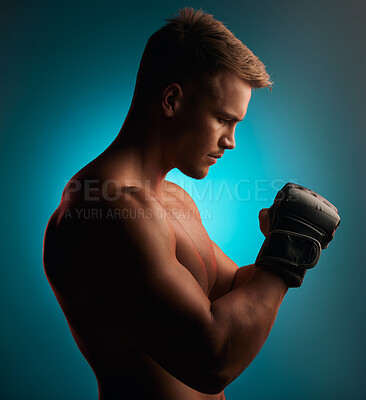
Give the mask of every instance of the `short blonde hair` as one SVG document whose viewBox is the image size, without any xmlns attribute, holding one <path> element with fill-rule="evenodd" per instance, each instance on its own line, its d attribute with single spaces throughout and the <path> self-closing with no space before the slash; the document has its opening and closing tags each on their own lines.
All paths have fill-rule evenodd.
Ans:
<svg viewBox="0 0 366 400">
<path fill-rule="evenodd" d="M 221 71 L 227 69 L 235 73 L 253 88 L 271 87 L 272 83 L 264 65 L 252 51 L 245 45 L 222 23 L 203 11 L 185 7 L 179 11 L 179 15 L 166 20 L 167 24 L 151 36 L 147 43 L 141 60 L 136 82 L 135 94 L 140 94 L 146 97 L 152 94 L 157 94 L 173 81 L 184 85 L 185 82 L 195 80 L 197 84 L 209 82 L 212 77 Z"/>
</svg>

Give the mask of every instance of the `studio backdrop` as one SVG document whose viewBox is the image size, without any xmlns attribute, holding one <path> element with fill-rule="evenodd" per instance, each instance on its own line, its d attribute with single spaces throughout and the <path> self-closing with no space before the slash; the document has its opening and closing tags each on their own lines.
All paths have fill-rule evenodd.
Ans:
<svg viewBox="0 0 366 400">
<path fill-rule="evenodd" d="M 361 0 L 259 1 L 130 1 L 35 1 L 16 0 L 0 2 L 0 154 L 1 192 L 0 289 L 1 304 L 0 350 L 1 368 L 0 397 L 4 399 L 71 400 L 97 399 L 97 385 L 93 372 L 74 343 L 65 319 L 46 279 L 42 263 L 42 241 L 48 219 L 58 205 L 64 185 L 77 171 L 104 150 L 116 136 L 126 116 L 132 97 L 139 62 L 147 39 L 164 24 L 164 20 L 185 6 L 202 9 L 221 21 L 265 63 L 274 83 L 273 89 L 254 90 L 246 117 L 237 127 L 236 148 L 211 168 L 206 180 L 195 181 L 174 170 L 166 176 L 187 190 L 198 204 L 203 223 L 212 239 L 240 266 L 253 263 L 263 240 L 258 224 L 258 210 L 271 205 L 277 190 L 289 181 L 308 187 L 323 195 L 338 207 L 342 220 L 337 235 L 301 288 L 288 290 L 269 338 L 255 360 L 225 391 L 228 400 L 292 399 L 305 400 L 365 399 L 366 395 L 364 384 L 366 347 L 365 297 L 365 214 L 366 48 L 366 2 Z"/>
</svg>

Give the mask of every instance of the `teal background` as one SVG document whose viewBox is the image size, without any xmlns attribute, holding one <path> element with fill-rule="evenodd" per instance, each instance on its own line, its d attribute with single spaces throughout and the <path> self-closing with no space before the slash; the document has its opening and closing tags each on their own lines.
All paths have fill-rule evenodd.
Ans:
<svg viewBox="0 0 366 400">
<path fill-rule="evenodd" d="M 42 263 L 42 238 L 48 219 L 58 205 L 64 184 L 79 169 L 96 156 L 114 139 L 122 124 L 131 100 L 139 61 L 148 37 L 164 24 L 164 20 L 183 6 L 201 7 L 226 24 L 267 65 L 275 84 L 272 92 L 266 89 L 255 91 L 245 120 L 237 127 L 237 148 L 212 167 L 205 181 L 193 181 L 174 170 L 167 177 L 181 184 L 192 194 L 203 214 L 203 222 L 212 238 L 240 266 L 254 261 L 263 239 L 258 227 L 258 210 L 271 204 L 277 189 L 290 180 L 311 188 L 326 197 L 338 207 L 343 220 L 334 241 L 324 253 L 317 267 L 308 273 L 303 287 L 288 291 L 269 338 L 253 363 L 225 390 L 228 400 L 251 399 L 365 399 L 365 290 L 364 233 L 365 171 L 366 7 L 365 1 L 231 1 L 161 1 L 157 3 L 138 0 L 129 3 L 91 0 L 87 1 L 2 1 L 0 8 L 0 97 L 1 249 L 0 303 L 1 307 L 0 346 L 1 370 L 0 397 L 4 399 L 97 399 L 97 383 L 91 370 L 74 343 L 63 315 L 44 275 Z"/>
</svg>

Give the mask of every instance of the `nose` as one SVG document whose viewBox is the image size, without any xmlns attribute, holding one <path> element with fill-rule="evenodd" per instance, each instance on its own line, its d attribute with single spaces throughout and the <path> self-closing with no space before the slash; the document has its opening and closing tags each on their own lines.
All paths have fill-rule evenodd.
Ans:
<svg viewBox="0 0 366 400">
<path fill-rule="evenodd" d="M 231 150 L 235 148 L 235 129 L 231 130 L 221 137 L 219 141 L 219 146 L 226 149 Z"/>
</svg>

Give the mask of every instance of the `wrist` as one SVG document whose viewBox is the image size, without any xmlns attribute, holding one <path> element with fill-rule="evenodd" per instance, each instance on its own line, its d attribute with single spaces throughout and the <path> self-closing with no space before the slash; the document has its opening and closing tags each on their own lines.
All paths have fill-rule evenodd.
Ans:
<svg viewBox="0 0 366 400">
<path fill-rule="evenodd" d="M 289 286 L 285 278 L 278 274 L 274 269 L 269 266 L 265 265 L 258 265 L 257 268 L 257 273 L 261 276 L 263 280 L 267 280 L 271 282 L 273 284 L 279 287 L 279 289 L 288 291 L 286 290 L 290 287 Z"/>
<path fill-rule="evenodd" d="M 261 267 L 256 267 L 256 269 L 249 280 L 245 284 L 241 286 L 246 292 L 247 294 L 251 293 L 251 296 L 256 299 L 256 303 L 267 304 L 269 307 L 274 304 L 278 304 L 278 302 L 281 302 L 287 291 L 288 287 L 284 280 L 274 273 L 269 268 L 260 266 Z"/>
<path fill-rule="evenodd" d="M 299 287 L 302 285 L 306 270 L 315 266 L 319 259 L 321 251 L 321 244 L 315 239 L 310 236 L 300 233 L 282 230 L 273 230 L 266 238 L 257 257 L 255 265 L 269 268 L 275 274 L 282 278 L 289 287 Z"/>
</svg>

